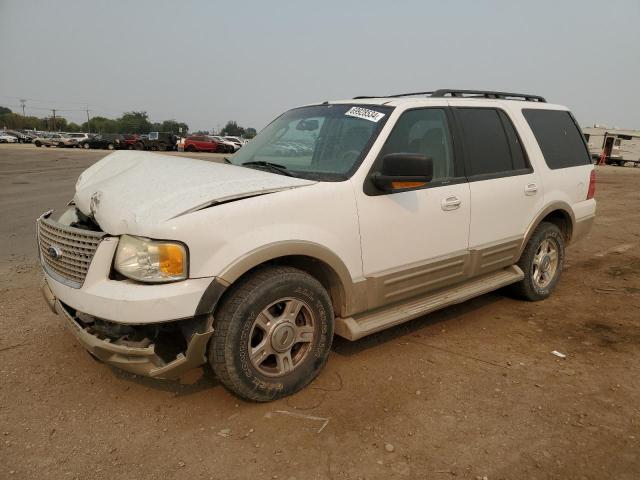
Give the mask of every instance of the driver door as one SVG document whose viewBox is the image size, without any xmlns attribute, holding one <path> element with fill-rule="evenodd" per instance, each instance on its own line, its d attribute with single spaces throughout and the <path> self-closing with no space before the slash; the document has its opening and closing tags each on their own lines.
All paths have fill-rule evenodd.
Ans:
<svg viewBox="0 0 640 480">
<path fill-rule="evenodd" d="M 450 126 L 450 113 L 444 102 L 441 107 L 412 109 L 404 112 L 397 121 L 374 164 L 370 173 L 379 171 L 383 155 L 394 153 L 418 153 L 432 158 L 434 167 L 433 180 L 424 187 L 396 193 L 384 193 L 377 189 L 367 177 L 363 190 L 356 191 L 361 236 L 363 271 L 367 280 L 368 308 L 374 308 L 423 294 L 464 280 L 469 265 L 468 243 L 470 223 L 470 190 L 462 169 L 460 154 L 456 156 Z"/>
</svg>

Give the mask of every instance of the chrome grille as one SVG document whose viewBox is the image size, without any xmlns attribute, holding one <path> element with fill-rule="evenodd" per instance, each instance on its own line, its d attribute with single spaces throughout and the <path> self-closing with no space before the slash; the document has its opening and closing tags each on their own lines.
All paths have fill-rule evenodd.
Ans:
<svg viewBox="0 0 640 480">
<path fill-rule="evenodd" d="M 58 281 L 74 288 L 80 288 L 84 282 L 88 270 L 96 250 L 105 233 L 80 229 L 60 224 L 43 216 L 37 221 L 37 231 L 41 264 L 46 272 Z"/>
</svg>

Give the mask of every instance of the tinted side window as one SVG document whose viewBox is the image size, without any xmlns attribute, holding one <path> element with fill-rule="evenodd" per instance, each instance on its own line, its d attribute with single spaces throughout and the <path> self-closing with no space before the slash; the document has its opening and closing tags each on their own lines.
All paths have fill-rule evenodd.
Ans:
<svg viewBox="0 0 640 480">
<path fill-rule="evenodd" d="M 398 120 L 381 151 L 381 156 L 392 153 L 418 153 L 433 159 L 433 180 L 454 177 L 453 149 L 445 110 L 436 108 L 410 110 L 404 113 Z"/>
<path fill-rule="evenodd" d="M 457 108 L 456 113 L 462 129 L 465 156 L 467 160 L 469 171 L 468 176 L 483 175 L 509 171 L 513 169 L 509 144 L 503 125 L 497 110 L 488 108 Z"/>
<path fill-rule="evenodd" d="M 530 126 L 541 149 L 542 153 L 549 168 L 554 169 L 590 164 L 590 158 L 581 133 L 569 112 L 565 111 L 533 109 L 523 109 L 523 114 Z"/>
</svg>

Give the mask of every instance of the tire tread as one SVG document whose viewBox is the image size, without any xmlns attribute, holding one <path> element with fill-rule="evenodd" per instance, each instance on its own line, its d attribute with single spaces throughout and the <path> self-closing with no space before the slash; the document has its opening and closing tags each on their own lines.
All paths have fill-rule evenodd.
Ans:
<svg viewBox="0 0 640 480">
<path fill-rule="evenodd" d="M 318 291 L 323 292 L 328 296 L 325 289 L 315 278 L 296 268 L 284 266 L 269 266 L 257 270 L 245 278 L 241 278 L 237 284 L 233 286 L 233 291 L 225 297 L 214 315 L 214 332 L 209 349 L 209 360 L 212 368 L 218 379 L 227 389 L 244 398 L 258 402 L 269 401 L 273 398 L 266 398 L 262 392 L 248 386 L 240 380 L 240 373 L 234 364 L 233 344 L 227 340 L 233 319 L 233 314 L 242 305 L 250 302 L 255 291 L 263 284 L 276 276 L 294 281 L 300 279 L 301 274 L 309 280 L 317 284 Z M 295 391 L 302 389 L 314 379 L 310 378 L 298 385 Z M 320 367 L 324 366 L 326 355 Z M 290 394 L 295 392 L 286 392 Z"/>
</svg>

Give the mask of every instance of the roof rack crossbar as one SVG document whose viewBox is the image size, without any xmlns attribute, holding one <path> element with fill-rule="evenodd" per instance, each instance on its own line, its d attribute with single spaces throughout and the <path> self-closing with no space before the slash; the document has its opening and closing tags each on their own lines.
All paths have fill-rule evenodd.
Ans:
<svg viewBox="0 0 640 480">
<path fill-rule="evenodd" d="M 435 91 L 419 92 L 406 93 L 380 96 L 357 96 L 352 99 L 394 98 L 422 95 L 427 95 L 431 97 L 442 97 L 473 98 L 504 99 L 520 99 L 525 101 L 546 103 L 546 99 L 542 96 L 527 94 L 494 91 L 474 90 L 439 89 Z"/>
</svg>

